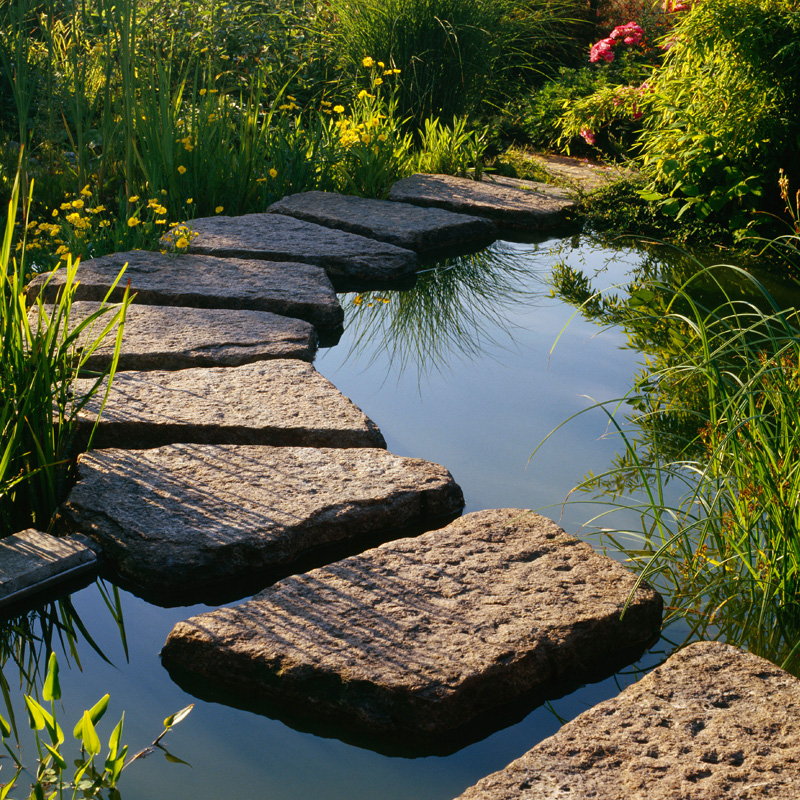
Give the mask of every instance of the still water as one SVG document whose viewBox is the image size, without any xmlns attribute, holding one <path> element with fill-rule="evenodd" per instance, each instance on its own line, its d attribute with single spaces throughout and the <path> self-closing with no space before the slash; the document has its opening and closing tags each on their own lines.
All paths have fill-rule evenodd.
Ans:
<svg viewBox="0 0 800 800">
<path fill-rule="evenodd" d="M 573 309 L 550 296 L 545 280 L 554 261 L 564 259 L 597 276 L 598 287 L 622 282 L 644 256 L 634 250 L 607 251 L 581 239 L 553 240 L 532 244 L 496 243 L 487 257 L 492 266 L 462 266 L 431 277 L 429 289 L 412 294 L 379 293 L 342 296 L 347 313 L 346 332 L 337 346 L 319 352 L 315 367 L 378 423 L 392 452 L 445 464 L 464 491 L 467 512 L 487 508 L 513 507 L 541 509 L 571 532 L 586 536 L 583 525 L 593 512 L 582 506 L 560 504 L 587 471 L 605 469 L 617 448 L 602 411 L 583 414 L 555 433 L 529 462 L 535 447 L 565 419 L 597 402 L 620 398 L 629 388 L 642 356 L 626 347 L 625 335 L 615 330 L 602 330 L 576 316 Z M 171 763 L 159 752 L 126 770 L 120 786 L 124 800 L 242 798 L 340 800 L 449 800 L 486 774 L 501 768 L 584 710 L 617 693 L 641 671 L 661 662 L 672 646 L 662 639 L 641 661 L 616 676 L 531 711 L 520 721 L 447 757 L 395 758 L 295 730 L 276 720 L 192 698 L 172 683 L 157 656 L 173 624 L 207 607 L 161 609 L 122 591 L 128 659 L 118 629 L 94 585 L 72 596 L 77 611 L 110 662 L 105 662 L 84 642 L 79 648 L 82 671 L 61 656 L 64 718 L 70 725 L 105 692 L 111 693 L 111 708 L 100 729 L 105 739 L 124 708 L 126 714 L 124 739 L 134 752 L 152 742 L 166 716 L 195 701 L 195 711 L 163 740 L 173 755 L 191 765 Z"/>
</svg>

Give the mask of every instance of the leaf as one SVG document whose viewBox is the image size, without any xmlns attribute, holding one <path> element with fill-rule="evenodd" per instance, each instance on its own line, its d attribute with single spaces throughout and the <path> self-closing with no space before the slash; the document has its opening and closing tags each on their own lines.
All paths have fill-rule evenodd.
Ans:
<svg viewBox="0 0 800 800">
<path fill-rule="evenodd" d="M 58 701 L 61 697 L 61 689 L 59 681 L 59 669 L 55 652 L 51 652 L 49 662 L 48 673 L 43 688 L 42 696 L 45 701 Z"/>
<path fill-rule="evenodd" d="M 81 739 L 84 748 L 89 755 L 92 756 L 99 754 L 101 749 L 101 744 L 98 736 L 95 730 L 89 711 L 84 711 L 82 723 Z"/>
<path fill-rule="evenodd" d="M 31 730 L 40 730 L 44 729 L 46 723 L 45 718 L 46 711 L 38 702 L 29 696 L 25 694 L 24 699 L 28 712 Z"/>
<path fill-rule="evenodd" d="M 124 720 L 124 711 L 122 717 L 112 732 L 109 741 L 109 759 L 112 760 L 116 759 L 120 746 L 122 732 Z"/>
<path fill-rule="evenodd" d="M 168 729 L 179 723 L 188 716 L 194 707 L 193 703 L 172 715 L 167 717 L 164 721 L 164 725 L 165 729 Z"/>
<path fill-rule="evenodd" d="M 52 756 L 56 764 L 57 764 L 62 771 L 68 767 L 66 762 L 57 749 L 46 743 L 43 744 Z"/>
<path fill-rule="evenodd" d="M 92 723 L 94 725 L 102 718 L 108 707 L 110 694 L 106 694 L 87 712 Z M 82 730 L 84 718 L 81 718 L 73 730 L 73 734 L 76 739 L 82 738 Z"/>
<path fill-rule="evenodd" d="M 10 725 L 4 717 L 0 714 L 0 734 L 4 740 L 11 735 L 11 729 Z"/>
</svg>

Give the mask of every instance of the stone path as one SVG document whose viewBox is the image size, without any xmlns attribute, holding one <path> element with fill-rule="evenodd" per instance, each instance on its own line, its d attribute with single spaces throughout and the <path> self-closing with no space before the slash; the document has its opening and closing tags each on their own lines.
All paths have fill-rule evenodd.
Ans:
<svg viewBox="0 0 800 800">
<path fill-rule="evenodd" d="M 614 698 L 589 709 L 501 771 L 488 776 L 459 796 L 459 800 L 574 800 L 591 797 L 597 800 L 649 800 L 763 798 L 790 800 L 800 797 L 800 681 L 767 661 L 721 643 L 696 643 L 671 656 L 668 661 Z"/>
<path fill-rule="evenodd" d="M 388 739 L 431 744 L 481 716 L 537 690 L 551 697 L 563 683 L 598 679 L 624 653 L 628 661 L 659 635 L 662 599 L 647 586 L 637 592 L 623 619 L 619 619 L 636 578 L 619 563 L 602 556 L 543 517 L 517 508 L 471 513 L 442 529 L 414 538 L 396 540 L 331 565 L 285 579 L 236 608 L 224 608 L 189 619 L 174 627 L 161 654 L 165 665 L 198 674 L 229 691 L 246 686 L 252 702 L 267 699 L 297 713 L 303 711 Z"/>
<path fill-rule="evenodd" d="M 316 191 L 312 191 L 288 196 L 270 206 L 267 211 L 285 215 L 386 242 L 417 252 L 421 256 L 431 257 L 442 252 L 473 251 L 491 244 L 497 237 L 497 225 L 485 218 L 453 213 L 442 209 L 426 209 L 410 204 L 363 198 Z"/>
<path fill-rule="evenodd" d="M 148 450 L 95 450 L 83 456 L 78 464 L 79 479 L 61 510 L 61 530 L 83 532 L 99 542 L 105 555 L 124 578 L 144 588 L 172 594 L 189 602 L 200 600 L 212 585 L 263 568 L 283 566 L 319 546 L 425 523 L 434 528 L 439 520 L 459 513 L 463 506 L 462 492 L 444 467 L 418 459 L 402 458 L 380 449 L 355 449 L 177 444 Z"/>
<path fill-rule="evenodd" d="M 195 236 L 187 252 L 227 258 L 261 259 L 276 262 L 302 262 L 323 267 L 338 291 L 382 288 L 412 283 L 419 264 L 416 254 L 409 250 L 352 233 L 333 229 L 278 214 L 263 213 L 232 217 L 218 216 L 193 220 L 191 226 Z"/>
<path fill-rule="evenodd" d="M 98 567 L 96 555 L 86 544 L 74 538 L 58 538 L 33 529 L 29 529 L 0 540 L 0 608 L 8 606 L 31 596 L 40 594 L 59 584 L 78 577 L 95 575 Z"/>
<path fill-rule="evenodd" d="M 173 443 L 297 445 L 315 447 L 386 447 L 385 441 L 377 426 L 308 363 L 294 359 L 256 363 L 234 368 L 198 368 L 176 371 L 120 372 L 115 375 L 107 403 L 94 433 L 93 447 L 149 448 Z M 77 436 L 87 443 L 104 396 L 102 388 L 79 414 Z M 83 395 L 90 390 L 93 380 L 77 381 L 76 391 Z"/>
<path fill-rule="evenodd" d="M 131 292 L 136 294 L 136 304 L 214 309 L 232 309 L 265 311 L 306 320 L 324 331 L 342 326 L 343 312 L 330 282 L 321 268 L 306 264 L 276 264 L 253 260 L 211 258 L 206 256 L 175 256 L 143 251 L 131 251 L 89 260 L 80 265 L 80 281 L 74 299 L 98 301 L 103 300 L 123 266 L 127 265 L 124 277 L 111 297 L 113 301 L 120 301 L 127 280 L 131 280 Z M 43 292 L 45 301 L 52 302 L 63 287 L 65 276 L 57 272 L 53 278 L 41 274 L 31 281 L 27 291 L 29 302 Z"/>
<path fill-rule="evenodd" d="M 392 201 L 445 209 L 455 212 L 487 217 L 494 220 L 502 227 L 530 231 L 556 227 L 566 222 L 566 213 L 575 209 L 575 202 L 546 184 L 540 184 L 541 191 L 526 191 L 518 188 L 444 175 L 426 175 L 418 174 L 398 181 L 391 189 L 388 199 Z"/>
<path fill-rule="evenodd" d="M 134 302 L 126 313 L 123 342 L 117 369 L 122 370 L 178 370 L 193 367 L 231 367 L 271 359 L 297 359 L 312 362 L 317 349 L 317 335 L 313 326 L 307 322 L 266 312 L 223 309 L 207 309 L 138 305 Z M 101 372 L 110 365 L 115 347 L 114 337 L 108 337 L 86 361 L 85 369 Z M 98 311 L 102 303 L 89 301 L 79 301 L 72 304 L 71 318 L 75 325 Z M 30 312 L 31 322 L 35 321 L 37 312 L 35 308 Z M 52 314 L 52 306 L 46 304 L 46 314 Z M 93 339 L 90 330 L 82 342 Z M 101 329 L 94 328 L 95 339 Z"/>
</svg>

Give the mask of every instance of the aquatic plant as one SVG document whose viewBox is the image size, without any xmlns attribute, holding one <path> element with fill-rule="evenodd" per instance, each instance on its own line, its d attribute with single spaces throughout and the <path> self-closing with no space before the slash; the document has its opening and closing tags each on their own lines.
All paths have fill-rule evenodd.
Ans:
<svg viewBox="0 0 800 800">
<path fill-rule="evenodd" d="M 16 258 L 11 257 L 20 186 L 18 177 L 13 189 L 0 256 L 0 537 L 34 525 L 43 530 L 48 529 L 57 506 L 64 498 L 70 477 L 73 437 L 79 413 L 98 390 L 107 374 L 110 381 L 116 369 L 125 315 L 129 302 L 127 289 L 122 303 L 113 305 L 104 302 L 98 310 L 77 324 L 70 316 L 77 285 L 78 263 L 68 256 L 63 271 L 65 282 L 55 302 L 49 307 L 39 296 L 32 304 L 25 293 L 26 257 L 25 230 L 21 235 Z M 97 376 L 86 394 L 75 394 L 74 384 L 88 359 L 113 330 L 116 336 L 116 346 L 111 364 L 104 374 Z"/>
</svg>

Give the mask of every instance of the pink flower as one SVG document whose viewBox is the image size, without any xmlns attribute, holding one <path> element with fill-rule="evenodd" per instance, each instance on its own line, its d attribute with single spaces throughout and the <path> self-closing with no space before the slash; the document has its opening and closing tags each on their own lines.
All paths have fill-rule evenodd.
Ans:
<svg viewBox="0 0 800 800">
<path fill-rule="evenodd" d="M 606 38 L 593 45 L 590 51 L 589 62 L 594 63 L 603 60 L 610 63 L 614 58 L 614 54 L 612 49 L 614 42 L 611 38 Z"/>
<path fill-rule="evenodd" d="M 595 133 L 587 129 L 581 129 L 580 134 L 587 144 L 591 145 L 595 145 Z"/>
<path fill-rule="evenodd" d="M 667 13 L 672 13 L 689 10 L 692 4 L 691 0 L 664 0 L 662 8 Z"/>
</svg>

